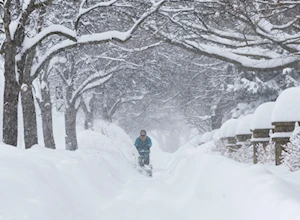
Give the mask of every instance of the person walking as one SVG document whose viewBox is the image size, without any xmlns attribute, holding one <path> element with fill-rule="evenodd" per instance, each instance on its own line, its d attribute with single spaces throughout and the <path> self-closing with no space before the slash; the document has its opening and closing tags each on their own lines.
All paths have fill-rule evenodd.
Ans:
<svg viewBox="0 0 300 220">
<path fill-rule="evenodd" d="M 136 139 L 134 145 L 138 151 L 140 155 L 140 161 L 139 159 L 140 166 L 149 165 L 150 163 L 150 148 L 152 147 L 152 143 L 150 138 L 148 137 L 146 132 L 145 130 L 141 130 L 140 132 L 140 136 L 137 138 Z M 141 161 L 142 160 L 144 161 Z"/>
</svg>

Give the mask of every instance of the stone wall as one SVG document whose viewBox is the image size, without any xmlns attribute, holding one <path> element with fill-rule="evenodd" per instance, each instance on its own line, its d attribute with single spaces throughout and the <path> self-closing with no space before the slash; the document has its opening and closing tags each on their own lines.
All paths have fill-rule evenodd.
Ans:
<svg viewBox="0 0 300 220">
<path fill-rule="evenodd" d="M 281 158 L 283 149 L 284 150 L 283 146 L 287 144 L 289 141 L 291 135 L 294 130 L 296 122 L 274 122 L 271 124 L 275 126 L 274 133 L 272 137 L 272 141 L 275 142 L 275 161 L 276 165 L 280 165 L 281 163 Z"/>
<path fill-rule="evenodd" d="M 265 150 L 267 145 L 270 141 L 270 129 L 255 129 L 252 134 L 252 137 L 251 142 L 253 146 L 253 162 L 255 165 L 258 161 L 257 160 L 257 151 L 259 144 L 263 144 L 262 145 Z M 273 134 L 273 131 L 272 132 Z"/>
</svg>

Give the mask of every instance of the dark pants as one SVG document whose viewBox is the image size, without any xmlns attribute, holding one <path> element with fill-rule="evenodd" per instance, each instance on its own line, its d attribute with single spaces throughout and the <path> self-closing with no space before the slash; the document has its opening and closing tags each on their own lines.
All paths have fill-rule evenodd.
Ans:
<svg viewBox="0 0 300 220">
<path fill-rule="evenodd" d="M 150 154 L 149 153 L 145 154 L 146 153 L 140 153 L 139 162 L 140 166 L 149 165 L 150 161 Z"/>
<path fill-rule="evenodd" d="M 148 157 L 146 158 L 144 158 L 144 164 L 149 165 L 150 161 L 150 158 Z"/>
</svg>

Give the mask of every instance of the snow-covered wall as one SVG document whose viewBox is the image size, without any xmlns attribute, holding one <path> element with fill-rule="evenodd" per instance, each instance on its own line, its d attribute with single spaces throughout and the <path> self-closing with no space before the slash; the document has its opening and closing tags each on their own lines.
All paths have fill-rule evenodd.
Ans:
<svg viewBox="0 0 300 220">
<path fill-rule="evenodd" d="M 228 120 L 221 126 L 220 131 L 220 138 L 235 137 L 235 134 L 238 122 L 238 119 L 230 119 Z"/>
<path fill-rule="evenodd" d="M 152 161 L 160 161 L 160 166 L 154 165 L 154 177 L 150 179 L 138 173 L 133 163 L 134 159 L 132 141 L 118 126 L 103 123 L 97 125 L 97 131 L 84 131 L 79 129 L 79 144 L 81 148 L 74 152 L 62 150 L 53 150 L 38 146 L 28 150 L 20 149 L 0 144 L 0 220 L 12 219 L 51 220 L 55 219 L 74 220 L 88 219 L 93 220 L 105 219 L 110 220 L 120 219 L 127 220 L 136 220 L 140 219 L 151 220 L 155 219 L 190 220 L 199 218 L 208 220 L 219 219 L 241 220 L 266 219 L 278 220 L 299 219 L 300 215 L 300 177 L 299 172 L 292 173 L 288 172 L 282 167 L 246 164 L 239 163 L 224 157 L 211 150 L 215 148 L 213 140 L 195 148 L 194 139 L 170 156 L 154 148 L 151 155 Z"/>
<path fill-rule="evenodd" d="M 213 131 L 213 138 L 212 136 L 213 140 L 219 140 L 220 138 L 220 129 L 216 129 L 214 130 Z"/>
<path fill-rule="evenodd" d="M 248 135 L 253 133 L 250 130 L 250 125 L 252 120 L 253 114 L 249 114 L 249 115 L 244 116 L 240 118 L 239 118 L 235 134 L 238 135 Z"/>
<path fill-rule="evenodd" d="M 120 186 L 128 181 L 128 177 L 134 171 L 131 164 L 125 160 L 122 154 L 116 150 L 106 151 L 100 149 L 96 150 L 86 151 L 81 150 L 74 152 L 47 149 L 43 147 L 35 146 L 29 150 L 24 150 L 0 144 L 0 154 L 1 168 L 5 168 L 0 173 L 1 188 L 0 186 L 0 219 L 27 219 L 38 220 L 67 219 L 65 220 L 98 219 L 101 215 L 101 207 L 105 207 L 113 197 L 119 194 L 121 190 Z"/>
<path fill-rule="evenodd" d="M 260 105 L 254 112 L 251 124 L 251 130 L 260 129 L 273 129 L 274 127 L 272 124 L 271 120 L 272 114 L 275 104 L 275 102 L 268 102 Z"/>
<path fill-rule="evenodd" d="M 4 93 L 3 95 L 4 85 L 4 75 L 3 75 L 4 73 L 2 68 L 2 64 L 0 67 L 0 143 L 2 142 L 3 128 L 2 130 L 3 126 L 3 97 Z"/>
<path fill-rule="evenodd" d="M 289 88 L 285 90 L 281 93 L 277 99 L 273 110 L 272 117 L 272 122 L 291 122 L 300 121 L 300 116 L 299 111 L 300 113 L 300 87 L 292 87 L 294 88 Z"/>
<path fill-rule="evenodd" d="M 186 214 L 185 219 L 195 219 L 200 216 L 201 219 L 251 220 L 255 219 L 260 220 L 272 219 L 276 220 L 293 219 L 300 219 L 300 193 L 299 189 L 300 173 L 293 173 L 289 172 L 283 167 L 268 166 L 262 165 L 243 164 L 223 157 L 217 153 L 207 152 L 211 147 L 211 141 L 195 149 L 186 147 L 180 153 L 173 157 L 173 162 L 181 158 L 174 170 L 169 172 L 172 177 L 168 182 L 170 186 L 175 183 L 183 187 L 177 190 L 183 195 L 194 195 L 193 200 L 185 199 Z M 197 210 L 197 214 L 193 212 L 191 206 Z"/>
<path fill-rule="evenodd" d="M 210 140 L 211 132 L 207 132 L 203 134 L 201 139 L 201 143 L 205 143 L 209 141 Z"/>
</svg>

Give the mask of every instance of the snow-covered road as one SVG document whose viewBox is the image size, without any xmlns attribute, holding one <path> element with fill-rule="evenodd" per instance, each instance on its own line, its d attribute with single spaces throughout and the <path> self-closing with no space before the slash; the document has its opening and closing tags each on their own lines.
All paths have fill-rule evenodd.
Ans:
<svg viewBox="0 0 300 220">
<path fill-rule="evenodd" d="M 95 140 L 91 143 L 87 143 L 87 134 L 83 133 L 79 140 L 80 145 L 85 144 L 87 148 L 72 152 L 61 150 L 51 150 L 36 146 L 27 151 L 0 144 L 0 220 L 51 220 L 55 219 L 72 220 L 141 220 L 192 220 L 196 219 L 215 220 L 300 220 L 300 172 L 291 173 L 283 167 L 256 165 L 238 163 L 209 150 L 211 145 L 207 144 L 196 148 L 192 145 L 187 145 L 173 154 L 164 153 L 158 150 L 153 149 L 152 160 L 154 167 L 154 178 L 149 178 L 142 175 L 134 168 L 131 147 L 125 148 L 132 142 L 127 138 L 116 138 L 121 132 L 110 133 L 117 142 L 95 133 L 89 133 L 89 140 Z M 102 148 L 90 148 L 96 144 Z"/>
<path fill-rule="evenodd" d="M 190 148 L 188 147 L 175 155 L 171 158 L 167 167 L 163 171 L 160 167 L 155 173 L 153 178 L 149 178 L 141 176 L 134 176 L 123 187 L 122 191 L 110 202 L 108 206 L 104 207 L 102 212 L 104 219 L 130 219 L 134 220 L 143 219 L 147 220 L 160 219 L 170 219 L 174 220 L 193 219 L 202 218 L 200 219 L 215 220 L 226 219 L 230 220 L 251 219 L 271 220 L 282 219 L 300 219 L 300 173 L 293 174 L 283 169 L 277 169 L 272 166 L 268 167 L 242 164 L 229 160 L 213 153 L 206 153 L 205 150 Z"/>
</svg>

